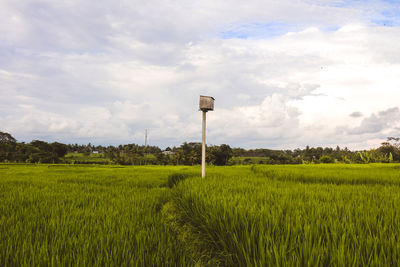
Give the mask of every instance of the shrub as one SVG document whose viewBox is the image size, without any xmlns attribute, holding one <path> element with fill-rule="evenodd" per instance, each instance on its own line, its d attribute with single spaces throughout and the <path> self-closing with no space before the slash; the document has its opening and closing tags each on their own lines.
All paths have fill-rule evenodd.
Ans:
<svg viewBox="0 0 400 267">
<path fill-rule="evenodd" d="M 330 156 L 326 155 L 324 155 L 320 157 L 319 161 L 322 163 L 334 163 L 334 158 L 333 160 Z"/>
</svg>

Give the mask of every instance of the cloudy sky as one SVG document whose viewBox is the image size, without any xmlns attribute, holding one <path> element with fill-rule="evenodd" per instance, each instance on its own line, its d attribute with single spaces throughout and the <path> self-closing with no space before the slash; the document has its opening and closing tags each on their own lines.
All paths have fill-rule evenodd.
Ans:
<svg viewBox="0 0 400 267">
<path fill-rule="evenodd" d="M 234 147 L 257 148 L 294 148 L 307 146 L 346 146 L 352 149 L 375 148 L 389 136 L 400 136 L 400 3 L 396 0 L 238 0 L 225 1 L 205 0 L 148 0 L 144 1 L 124 0 L 113 1 L 99 0 L 0 0 L 0 131 L 10 132 L 18 141 L 29 142 L 34 139 L 69 143 L 116 144 L 132 143 L 143 144 L 145 129 L 149 131 L 149 144 L 163 147 L 201 140 L 201 114 L 198 110 L 199 94 L 215 96 L 215 111 L 207 113 L 207 143 L 212 144 L 227 143 Z"/>
</svg>

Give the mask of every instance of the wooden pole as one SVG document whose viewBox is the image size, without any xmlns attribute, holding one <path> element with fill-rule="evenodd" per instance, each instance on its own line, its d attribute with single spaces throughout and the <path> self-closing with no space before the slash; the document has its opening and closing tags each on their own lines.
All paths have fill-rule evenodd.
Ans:
<svg viewBox="0 0 400 267">
<path fill-rule="evenodd" d="M 202 178 L 205 178 L 205 168 L 206 150 L 206 143 L 205 145 L 206 139 L 206 112 L 208 111 L 203 110 L 202 125 Z"/>
</svg>

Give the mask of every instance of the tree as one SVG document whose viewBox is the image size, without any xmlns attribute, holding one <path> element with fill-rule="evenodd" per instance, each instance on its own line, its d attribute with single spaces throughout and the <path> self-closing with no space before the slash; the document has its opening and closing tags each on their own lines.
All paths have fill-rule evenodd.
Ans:
<svg viewBox="0 0 400 267">
<path fill-rule="evenodd" d="M 52 148 L 51 145 L 46 142 L 38 140 L 33 140 L 30 144 L 34 146 L 35 147 L 39 148 L 40 150 L 48 152 L 52 152 Z"/>
<path fill-rule="evenodd" d="M 13 137 L 8 133 L 4 132 L 0 132 L 0 162 L 9 161 L 15 160 L 14 159 L 15 149 L 17 142 L 16 144 L 16 139 Z"/>
<path fill-rule="evenodd" d="M 396 148 L 400 148 L 400 138 L 396 137 L 388 137 L 387 140 L 388 143 L 392 143 L 392 145 L 398 147 Z"/>
<path fill-rule="evenodd" d="M 200 164 L 201 162 L 201 143 L 193 142 L 189 142 L 191 143 L 184 142 L 180 147 L 174 150 L 174 151 L 176 155 L 176 159 L 179 164 L 188 165 Z"/>
<path fill-rule="evenodd" d="M 390 137 L 388 137 L 386 142 L 381 143 L 381 147 L 378 148 L 377 151 L 383 154 L 392 154 L 393 160 L 396 161 L 400 161 L 400 142 L 399 144 L 400 138 Z"/>
<path fill-rule="evenodd" d="M 68 148 L 65 144 L 57 143 L 57 142 L 50 144 L 46 142 L 38 140 L 35 140 L 30 143 L 31 147 L 32 146 L 38 149 L 34 152 L 29 155 L 28 161 L 34 163 L 34 162 L 45 163 L 56 163 L 61 162 L 59 158 L 64 156 L 67 152 Z"/>
<path fill-rule="evenodd" d="M 64 157 L 67 153 L 68 149 L 67 145 L 61 143 L 55 142 L 51 144 L 52 150 L 58 157 Z"/>
<path fill-rule="evenodd" d="M 209 147 L 208 152 L 206 153 L 210 154 L 209 159 L 212 164 L 221 166 L 223 165 L 227 165 L 228 162 L 231 157 L 232 159 L 233 154 L 232 150 L 229 145 L 223 144 L 219 146 L 213 146 Z"/>
<path fill-rule="evenodd" d="M 5 132 L 0 132 L 0 144 L 8 144 L 12 143 L 14 144 L 16 143 L 16 139 L 10 134 Z"/>
</svg>

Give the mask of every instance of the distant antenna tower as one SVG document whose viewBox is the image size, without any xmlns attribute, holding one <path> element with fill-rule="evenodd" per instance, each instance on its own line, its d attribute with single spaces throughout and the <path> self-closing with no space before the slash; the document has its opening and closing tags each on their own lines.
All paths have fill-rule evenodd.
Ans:
<svg viewBox="0 0 400 267">
<path fill-rule="evenodd" d="M 147 148 L 148 131 L 146 128 L 145 133 L 145 145 Z"/>
</svg>

